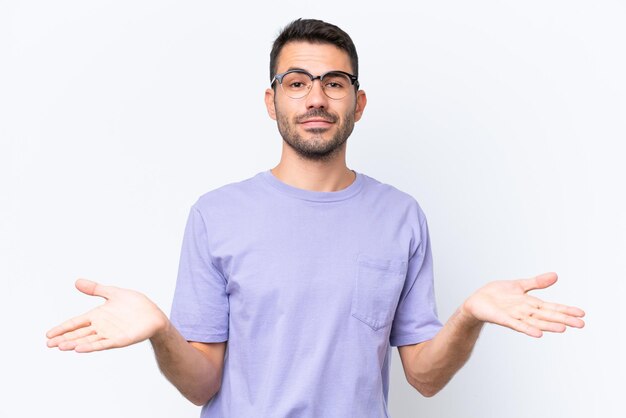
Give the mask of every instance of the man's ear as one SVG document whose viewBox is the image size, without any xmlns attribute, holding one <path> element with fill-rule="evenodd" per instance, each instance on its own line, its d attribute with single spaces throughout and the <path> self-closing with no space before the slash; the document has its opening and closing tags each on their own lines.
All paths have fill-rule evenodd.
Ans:
<svg viewBox="0 0 626 418">
<path fill-rule="evenodd" d="M 274 97 L 275 93 L 273 89 L 272 88 L 268 88 L 265 92 L 265 102 L 268 114 L 269 115 L 271 119 L 275 120 L 277 119 L 276 115 L 276 111 L 274 101 Z"/>
<path fill-rule="evenodd" d="M 357 93 L 356 99 L 355 118 L 355 122 L 360 120 L 362 116 L 365 107 L 367 103 L 367 98 L 365 92 L 362 90 L 358 90 Z"/>
</svg>

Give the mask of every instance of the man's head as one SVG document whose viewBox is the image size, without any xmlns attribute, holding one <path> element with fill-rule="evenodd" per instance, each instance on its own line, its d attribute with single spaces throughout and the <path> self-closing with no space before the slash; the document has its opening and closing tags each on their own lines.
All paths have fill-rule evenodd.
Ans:
<svg viewBox="0 0 626 418">
<path fill-rule="evenodd" d="M 275 40 L 270 55 L 270 81 L 272 81 L 277 72 L 277 61 L 283 47 L 290 42 L 304 42 L 316 44 L 326 44 L 333 45 L 342 50 L 348 55 L 351 65 L 351 73 L 358 77 L 358 55 L 354 44 L 348 34 L 338 27 L 320 20 L 310 19 L 297 19 L 289 24 L 283 29 Z"/>
<path fill-rule="evenodd" d="M 349 36 L 336 26 L 317 20 L 299 20 L 293 22 L 283 29 L 275 41 L 270 56 L 270 71 L 272 82 L 271 88 L 266 90 L 265 100 L 269 115 L 277 121 L 278 128 L 286 144 L 300 156 L 310 160 L 328 160 L 345 148 L 345 143 L 353 129 L 354 123 L 360 119 L 366 103 L 365 93 L 359 90 L 356 79 L 358 71 L 358 60 L 356 49 Z M 281 75 L 295 70 L 299 77 L 295 80 L 291 77 Z"/>
</svg>

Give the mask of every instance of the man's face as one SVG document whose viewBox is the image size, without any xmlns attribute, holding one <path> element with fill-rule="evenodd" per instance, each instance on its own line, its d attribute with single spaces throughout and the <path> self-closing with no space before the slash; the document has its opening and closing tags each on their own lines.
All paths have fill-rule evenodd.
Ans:
<svg viewBox="0 0 626 418">
<path fill-rule="evenodd" d="M 299 99 L 289 98 L 276 81 L 275 89 L 268 89 L 265 97 L 269 115 L 277 121 L 279 131 L 285 142 L 301 157 L 311 160 L 328 160 L 342 148 L 353 129 L 354 123 L 360 119 L 366 101 L 364 92 L 351 89 L 346 97 L 338 100 L 329 98 L 324 92 L 319 80 L 315 80 L 308 95 Z M 304 69 L 315 77 L 332 70 L 338 70 L 353 74 L 348 53 L 330 44 L 314 44 L 306 42 L 290 42 L 283 47 L 277 61 L 277 74 L 292 69 Z"/>
</svg>

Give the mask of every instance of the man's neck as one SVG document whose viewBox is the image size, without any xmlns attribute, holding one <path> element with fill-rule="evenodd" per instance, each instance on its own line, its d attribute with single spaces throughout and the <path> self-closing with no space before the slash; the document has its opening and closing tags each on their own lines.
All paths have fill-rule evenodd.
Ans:
<svg viewBox="0 0 626 418">
<path fill-rule="evenodd" d="M 312 191 L 327 192 L 338 191 L 346 188 L 352 184 L 356 177 L 355 173 L 346 166 L 345 159 L 345 153 L 340 153 L 333 159 L 326 161 L 320 161 L 308 160 L 283 153 L 280 163 L 275 167 L 271 171 L 274 176 L 281 181 L 291 186 L 302 189 Z"/>
</svg>

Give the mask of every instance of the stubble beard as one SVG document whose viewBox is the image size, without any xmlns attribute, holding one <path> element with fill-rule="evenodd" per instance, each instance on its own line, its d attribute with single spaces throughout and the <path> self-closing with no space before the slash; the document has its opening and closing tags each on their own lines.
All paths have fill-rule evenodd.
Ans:
<svg viewBox="0 0 626 418">
<path fill-rule="evenodd" d="M 298 121 L 314 117 L 321 117 L 336 123 L 340 119 L 322 108 L 317 108 L 309 111 L 306 114 L 295 117 L 293 121 L 289 120 L 288 116 L 276 111 L 278 129 L 285 143 L 293 149 L 301 158 L 312 161 L 327 161 L 332 159 L 343 147 L 354 128 L 354 112 L 348 112 L 344 115 L 343 122 L 338 126 L 334 135 L 329 139 L 324 139 L 323 134 L 328 130 L 324 128 L 315 128 L 306 130 L 310 137 L 306 139 L 301 136 L 297 131 Z"/>
</svg>

